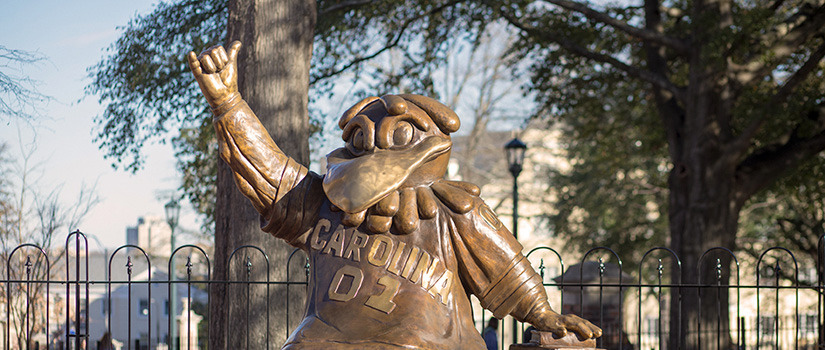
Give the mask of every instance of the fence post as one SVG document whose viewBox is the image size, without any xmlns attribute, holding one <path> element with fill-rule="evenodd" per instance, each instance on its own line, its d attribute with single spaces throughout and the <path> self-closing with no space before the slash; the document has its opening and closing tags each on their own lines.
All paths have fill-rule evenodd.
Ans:
<svg viewBox="0 0 825 350">
<path fill-rule="evenodd" d="M 745 317 L 740 317 L 739 322 L 740 320 L 740 344 L 739 349 L 743 350 L 747 348 L 746 327 L 746 322 Z"/>
</svg>

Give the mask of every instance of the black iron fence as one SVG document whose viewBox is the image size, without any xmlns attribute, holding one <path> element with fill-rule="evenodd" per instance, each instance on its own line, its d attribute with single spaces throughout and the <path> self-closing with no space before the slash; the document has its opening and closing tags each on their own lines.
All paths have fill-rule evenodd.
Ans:
<svg viewBox="0 0 825 350">
<path fill-rule="evenodd" d="M 285 334 L 265 333 L 267 348 L 277 348 L 300 321 L 294 314 L 304 306 L 289 295 L 305 296 L 309 275 L 309 261 L 299 249 L 290 254 L 285 264 L 272 263 L 264 250 L 253 246 L 240 246 L 230 254 L 227 264 L 236 267 L 226 280 L 212 279 L 213 265 L 203 248 L 193 245 L 179 246 L 172 255 L 182 263 L 173 267 L 169 256 L 155 256 L 138 246 L 124 245 L 111 252 L 89 252 L 85 235 L 78 231 L 71 233 L 60 250 L 47 250 L 32 244 L 23 244 L 1 254 L 5 273 L 0 280 L 0 333 L 3 349 L 208 349 L 208 334 L 221 331 L 226 338 L 245 337 L 249 345 L 249 334 L 228 324 L 216 327 L 209 322 L 210 289 L 217 285 L 232 286 L 244 291 L 230 297 L 244 299 L 236 311 L 249 316 L 253 299 L 250 288 L 264 288 L 266 310 L 270 310 L 270 291 L 277 288 L 287 294 L 276 312 L 265 312 L 265 319 L 248 321 L 284 324 Z M 632 273 L 624 271 L 623 262 L 613 250 L 601 246 L 590 250 L 575 265 L 567 266 L 558 251 L 548 247 L 537 247 L 526 254 L 542 276 L 554 310 L 582 315 L 605 330 L 598 346 L 610 349 L 666 349 L 683 347 L 687 338 L 693 349 L 825 349 L 823 291 L 823 237 L 815 261 L 800 260 L 788 249 L 770 246 L 757 258 L 740 260 L 734 252 L 724 248 L 709 249 L 700 259 L 700 266 L 710 265 L 710 276 L 702 277 L 701 283 L 682 283 L 680 258 L 669 248 L 653 248 L 641 255 Z M 495 332 L 501 349 L 506 349 L 510 343 L 530 340 L 529 326 L 506 318 Z M 474 319 L 481 333 L 490 316 L 474 299 Z M 684 308 L 701 306 L 697 318 L 684 317 Z M 254 278 L 254 269 L 264 269 L 263 278 Z M 168 335 L 174 325 L 178 330 L 176 340 Z M 174 289 L 179 307 L 172 311 Z M 304 273 L 289 272 L 298 263 Z M 699 303 L 685 304 L 688 298 L 699 299 Z M 285 278 L 272 280 L 274 274 Z"/>
</svg>

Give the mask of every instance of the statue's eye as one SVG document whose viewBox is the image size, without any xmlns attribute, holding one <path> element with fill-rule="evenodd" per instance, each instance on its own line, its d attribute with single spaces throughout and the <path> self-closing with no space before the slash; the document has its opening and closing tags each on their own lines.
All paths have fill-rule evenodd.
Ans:
<svg viewBox="0 0 825 350">
<path fill-rule="evenodd" d="M 401 146 L 405 146 L 412 140 L 414 129 L 410 123 L 406 121 L 401 121 L 397 123 L 397 124 L 395 129 L 393 133 L 393 143 L 395 147 Z"/>
<path fill-rule="evenodd" d="M 352 142 L 355 149 L 363 150 L 364 136 L 362 128 L 358 128 L 355 132 L 352 138 Z"/>
<path fill-rule="evenodd" d="M 363 153 L 365 149 L 365 136 L 362 128 L 358 127 L 355 127 L 352 133 L 348 143 L 347 147 L 355 156 L 359 155 Z"/>
</svg>

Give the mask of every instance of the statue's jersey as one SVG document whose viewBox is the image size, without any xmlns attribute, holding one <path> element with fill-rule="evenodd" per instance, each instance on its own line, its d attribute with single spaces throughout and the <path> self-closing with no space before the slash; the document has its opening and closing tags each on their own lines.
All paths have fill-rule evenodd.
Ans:
<svg viewBox="0 0 825 350">
<path fill-rule="evenodd" d="M 333 209 L 322 188 L 322 178 L 284 155 L 274 143 L 246 105 L 242 103 L 215 120 L 221 156 L 233 168 L 238 186 L 266 220 L 262 229 L 308 252 L 312 270 L 305 318 L 289 338 L 283 349 L 485 349 L 485 344 L 472 323 L 469 295 L 474 294 L 496 317 L 503 317 L 518 307 L 525 308 L 524 313 L 547 300 L 540 279 L 521 253 L 521 246 L 480 198 L 472 196 L 472 209 L 460 214 L 439 201 L 436 217 L 420 221 L 418 229 L 407 235 L 398 234 L 394 229 L 382 234 L 371 233 L 362 227 L 348 227 L 341 223 L 344 213 Z"/>
<path fill-rule="evenodd" d="M 325 203 L 319 214 L 316 223 L 307 235 L 303 235 L 297 245 L 308 250 L 312 269 L 306 317 L 287 342 L 286 349 L 319 348 L 344 348 L 363 349 L 372 346 L 376 348 L 457 349 L 485 349 L 482 340 L 469 317 L 471 306 L 461 279 L 459 264 L 452 248 L 452 238 L 455 227 L 446 210 L 439 210 L 437 218 L 422 221 L 419 231 L 409 235 L 383 234 L 371 234 L 357 228 L 347 227 L 340 223 L 341 212 L 331 212 Z"/>
</svg>

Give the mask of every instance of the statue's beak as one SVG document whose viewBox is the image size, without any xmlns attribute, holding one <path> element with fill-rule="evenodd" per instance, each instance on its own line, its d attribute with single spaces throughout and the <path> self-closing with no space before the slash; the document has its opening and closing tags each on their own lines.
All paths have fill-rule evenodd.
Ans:
<svg viewBox="0 0 825 350">
<path fill-rule="evenodd" d="M 449 150 L 452 142 L 447 138 L 432 136 L 410 148 L 402 150 L 382 150 L 354 158 L 343 148 L 334 151 L 327 155 L 327 173 L 324 178 L 323 187 L 328 198 L 337 207 L 348 213 L 355 213 L 363 211 L 376 203 L 392 191 L 396 190 L 416 169 Z"/>
</svg>

